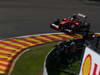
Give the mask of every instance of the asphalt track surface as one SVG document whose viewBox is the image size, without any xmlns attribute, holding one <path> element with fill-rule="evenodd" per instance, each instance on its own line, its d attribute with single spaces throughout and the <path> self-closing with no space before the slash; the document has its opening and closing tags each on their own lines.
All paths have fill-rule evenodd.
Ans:
<svg viewBox="0 0 100 75">
<path fill-rule="evenodd" d="M 77 13 L 79 12 L 88 15 L 88 19 L 90 23 L 91 21 L 92 26 L 92 30 L 96 32 L 100 32 L 100 21 L 99 23 L 100 17 L 100 5 L 93 4 L 89 3 L 91 4 L 86 3 L 81 0 L 0 0 L 0 39 L 4 39 L 4 38 L 20 36 L 34 34 L 40 33 L 57 32 L 49 28 L 49 24 L 56 18 L 62 18 L 67 17 L 73 14 L 73 13 Z"/>
</svg>

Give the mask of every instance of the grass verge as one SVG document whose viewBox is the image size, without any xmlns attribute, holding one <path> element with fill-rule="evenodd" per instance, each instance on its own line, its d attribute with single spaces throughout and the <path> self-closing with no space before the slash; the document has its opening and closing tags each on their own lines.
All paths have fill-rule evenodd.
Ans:
<svg viewBox="0 0 100 75">
<path fill-rule="evenodd" d="M 13 70 L 11 75 L 41 75 L 42 73 L 43 66 L 45 57 L 49 51 L 53 48 L 53 44 L 49 44 L 39 47 L 35 48 L 31 48 L 29 51 L 24 53 L 19 59 L 16 63 L 14 69 L 15 70 Z"/>
<path fill-rule="evenodd" d="M 50 50 L 54 47 L 54 44 L 49 44 L 41 46 L 34 48 L 30 48 L 30 50 L 21 55 L 22 56 L 18 59 L 12 72 L 11 75 L 42 75 L 44 61 L 46 56 Z M 69 72 L 77 74 L 79 71 L 79 66 L 80 68 L 79 61 L 78 61 L 74 63 L 73 62 L 73 67 L 70 69 L 65 70 L 65 72 Z M 60 75 L 69 75 L 67 74 L 62 72 Z M 4 75 L 5 74 L 0 74 L 0 75 Z"/>
</svg>

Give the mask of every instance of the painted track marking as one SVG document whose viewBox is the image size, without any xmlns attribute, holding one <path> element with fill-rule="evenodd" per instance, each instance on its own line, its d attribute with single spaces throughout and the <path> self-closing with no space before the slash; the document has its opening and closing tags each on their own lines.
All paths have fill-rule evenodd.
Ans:
<svg viewBox="0 0 100 75">
<path fill-rule="evenodd" d="M 67 40 L 81 39 L 82 38 L 81 35 L 75 35 L 71 36 L 63 33 L 49 33 L 47 34 L 33 35 L 28 36 L 24 36 L 20 37 L 12 38 L 5 40 L 0 40 L 0 74 L 4 74 L 9 72 L 10 69 L 12 64 L 13 64 L 14 58 L 15 60 L 17 56 L 23 51 L 27 48 L 36 46 L 48 43 L 60 41 L 68 39 Z M 100 34 L 98 34 L 99 35 L 100 37 Z"/>
</svg>

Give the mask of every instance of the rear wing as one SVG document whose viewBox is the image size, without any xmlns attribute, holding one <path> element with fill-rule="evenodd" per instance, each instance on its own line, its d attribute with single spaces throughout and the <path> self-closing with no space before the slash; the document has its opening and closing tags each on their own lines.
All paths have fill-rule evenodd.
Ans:
<svg viewBox="0 0 100 75">
<path fill-rule="evenodd" d="M 78 14 L 79 17 L 87 18 L 87 16 L 83 14 L 79 13 Z"/>
</svg>

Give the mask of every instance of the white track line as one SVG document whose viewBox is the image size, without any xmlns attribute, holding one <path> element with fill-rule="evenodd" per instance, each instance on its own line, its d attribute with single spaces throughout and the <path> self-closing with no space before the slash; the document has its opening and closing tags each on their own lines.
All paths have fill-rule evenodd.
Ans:
<svg viewBox="0 0 100 75">
<path fill-rule="evenodd" d="M 27 50 L 23 50 L 13 61 L 11 65 L 11 67 L 8 73 L 8 75 L 12 75 L 11 74 L 15 66 L 16 62 L 20 57 L 22 55 L 26 52 L 30 50 L 31 49 L 25 49 Z M 9 38 L 8 39 L 21 38 L 29 37 L 32 36 L 36 36 L 48 34 L 62 34 L 60 33 L 45 33 L 43 34 L 31 35 L 22 36 Z"/>
<path fill-rule="evenodd" d="M 31 49 L 26 49 L 28 50 L 24 50 L 14 59 L 12 65 L 11 63 L 11 67 L 8 73 L 8 75 L 12 75 L 11 74 L 13 70 L 17 60 L 19 59 L 21 55 L 30 50 Z M 36 36 L 48 34 L 62 34 L 60 33 L 45 33 L 41 34 L 37 34 L 35 35 L 36 34 L 23 36 L 8 38 L 9 39 L 19 38 L 23 38 L 32 36 Z M 43 75 L 49 75 L 45 73 L 47 73 L 45 66 L 46 62 L 46 60 L 47 56 L 53 51 L 51 50 L 48 54 L 45 59 L 44 65 L 44 69 L 42 70 L 44 70 Z M 3 39 L 3 40 L 7 40 L 8 39 Z M 96 34 L 100 34 L 100 33 L 96 33 Z"/>
</svg>

